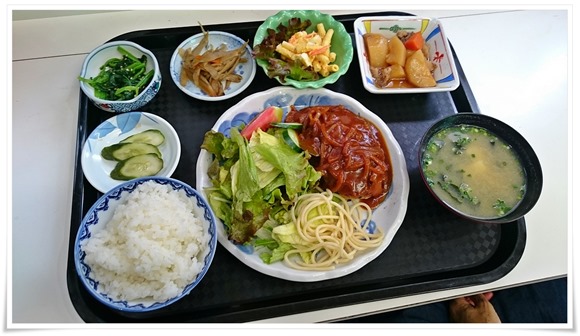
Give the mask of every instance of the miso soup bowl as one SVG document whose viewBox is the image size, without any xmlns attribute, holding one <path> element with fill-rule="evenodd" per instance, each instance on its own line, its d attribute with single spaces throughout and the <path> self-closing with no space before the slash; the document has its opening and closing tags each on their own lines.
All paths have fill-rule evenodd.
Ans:
<svg viewBox="0 0 580 336">
<path fill-rule="evenodd" d="M 486 115 L 475 113 L 458 113 L 436 121 L 426 132 L 422 137 L 419 148 L 419 159 L 420 173 L 425 185 L 433 196 L 446 208 L 457 215 L 477 222 L 501 224 L 516 221 L 528 213 L 535 205 L 541 193 L 543 181 L 541 165 L 533 149 L 524 137 L 513 128 L 502 121 Z M 490 133 L 496 136 L 508 145 L 519 160 L 524 174 L 524 192 L 518 204 L 504 214 L 493 217 L 488 216 L 482 217 L 469 214 L 457 208 L 457 202 L 444 200 L 433 189 L 436 185 L 431 185 L 424 168 L 424 161 L 426 157 L 427 147 L 431 138 L 440 131 L 458 125 L 476 126 L 485 129 Z M 492 163 L 482 162 L 484 166 Z M 475 190 L 473 195 L 477 196 Z"/>
</svg>

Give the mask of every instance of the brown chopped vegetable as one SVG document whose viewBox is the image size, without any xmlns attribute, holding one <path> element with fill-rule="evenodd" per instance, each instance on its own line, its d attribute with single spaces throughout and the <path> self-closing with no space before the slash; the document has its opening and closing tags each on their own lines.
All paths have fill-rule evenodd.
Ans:
<svg viewBox="0 0 580 336">
<path fill-rule="evenodd" d="M 227 46 L 223 44 L 215 48 L 208 46 L 209 40 L 209 34 L 202 28 L 204 36 L 198 45 L 194 48 L 185 49 L 181 47 L 179 54 L 183 61 L 180 76 L 180 84 L 184 86 L 190 81 L 208 95 L 212 97 L 223 96 L 227 88 L 233 83 L 241 82 L 242 76 L 234 72 L 237 64 L 247 62 L 246 58 L 242 57 L 245 51 L 248 42 L 246 41 L 241 47 L 231 50 L 227 50 Z M 207 50 L 202 53 L 205 47 Z"/>
</svg>

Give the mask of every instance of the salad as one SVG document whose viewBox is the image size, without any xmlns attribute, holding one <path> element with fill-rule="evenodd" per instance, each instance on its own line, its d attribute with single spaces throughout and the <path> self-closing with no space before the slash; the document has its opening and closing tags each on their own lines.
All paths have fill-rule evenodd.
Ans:
<svg viewBox="0 0 580 336">
<path fill-rule="evenodd" d="M 211 207 L 224 224 L 228 239 L 234 243 L 250 245 L 264 263 L 269 264 L 283 260 L 285 265 L 298 270 L 333 270 L 338 264 L 350 263 L 356 254 L 381 245 L 385 235 L 372 221 L 373 209 L 384 200 L 389 189 L 392 177 L 389 160 L 373 124 L 341 105 L 319 105 L 296 109 L 293 105 L 282 123 L 282 108 L 269 107 L 255 118 L 246 126 L 230 128 L 230 137 L 215 131 L 206 132 L 202 147 L 214 155 L 207 171 L 212 186 L 205 189 Z"/>
<path fill-rule="evenodd" d="M 282 123 L 282 109 L 278 107 L 269 107 L 243 129 L 232 128 L 228 137 L 221 133 L 211 130 L 205 134 L 202 148 L 213 154 L 214 158 L 208 170 L 208 175 L 213 186 L 205 190 L 208 200 L 215 214 L 225 224 L 229 239 L 237 244 L 249 244 L 262 251 L 260 258 L 268 264 L 282 260 L 285 253 L 292 248 L 292 230 L 277 229 L 278 234 L 273 234 L 274 228 L 290 221 L 289 211 L 294 199 L 301 195 L 314 190 L 321 176 L 308 161 L 310 155 L 293 144 L 295 125 Z"/>
<path fill-rule="evenodd" d="M 276 30 L 268 28 L 266 37 L 253 48 L 253 56 L 258 60 L 263 60 L 267 62 L 267 73 L 270 78 L 277 77 L 283 82 L 288 78 L 301 81 L 317 80 L 322 77 L 326 77 L 339 70 L 339 66 L 335 63 L 337 54 L 331 51 L 331 42 L 335 31 L 331 28 L 325 27 L 323 23 L 316 24 L 314 32 L 306 33 L 312 23 L 310 19 L 290 18 L 287 26 L 280 24 Z"/>
</svg>

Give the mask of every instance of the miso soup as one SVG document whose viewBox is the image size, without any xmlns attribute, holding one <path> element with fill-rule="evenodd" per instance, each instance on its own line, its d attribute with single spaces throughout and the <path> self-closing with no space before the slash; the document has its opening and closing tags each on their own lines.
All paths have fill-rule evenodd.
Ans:
<svg viewBox="0 0 580 336">
<path fill-rule="evenodd" d="M 500 217 L 508 213 L 518 205 L 525 193 L 526 183 L 525 173 L 517 156 L 509 145 L 496 135 L 481 127 L 469 125 L 456 125 L 441 130 L 431 137 L 422 156 L 422 168 L 428 183 L 436 195 L 452 207 L 465 214 L 475 217 L 485 219 Z"/>
</svg>

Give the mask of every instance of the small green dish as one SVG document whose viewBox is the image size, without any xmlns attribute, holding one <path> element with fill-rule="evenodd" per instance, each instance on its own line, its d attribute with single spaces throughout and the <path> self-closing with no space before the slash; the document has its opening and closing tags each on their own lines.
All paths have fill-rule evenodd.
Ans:
<svg viewBox="0 0 580 336">
<path fill-rule="evenodd" d="M 331 50 L 336 53 L 336 59 L 334 63 L 339 66 L 339 70 L 326 77 L 311 81 L 302 81 L 286 78 L 283 82 L 279 77 L 275 77 L 280 84 L 293 86 L 299 89 L 308 88 L 321 88 L 328 84 L 335 83 L 339 77 L 346 73 L 353 58 L 353 46 L 352 39 L 342 23 L 334 19 L 331 15 L 325 14 L 315 10 L 283 10 L 265 20 L 258 28 L 254 39 L 253 46 L 260 44 L 267 35 L 268 28 L 276 30 L 279 24 L 288 25 L 288 20 L 295 18 L 299 18 L 303 21 L 309 19 L 312 24 L 306 31 L 309 33 L 315 30 L 318 23 L 323 23 L 327 30 L 331 28 L 334 30 L 331 45 Z M 263 59 L 256 59 L 257 64 L 262 67 L 266 75 L 268 62 Z"/>
</svg>

